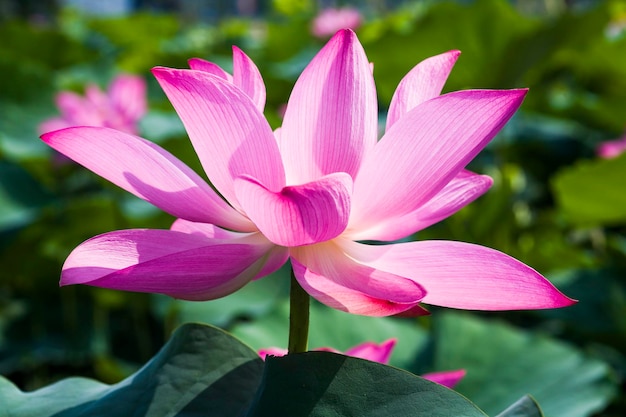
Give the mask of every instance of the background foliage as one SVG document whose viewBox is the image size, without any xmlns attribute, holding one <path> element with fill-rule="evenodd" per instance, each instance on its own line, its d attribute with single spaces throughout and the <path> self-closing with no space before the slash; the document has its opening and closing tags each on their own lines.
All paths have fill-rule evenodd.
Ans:
<svg viewBox="0 0 626 417">
<path fill-rule="evenodd" d="M 311 347 L 331 346 L 341 350 L 368 340 L 399 339 L 391 364 L 416 373 L 464 368 L 468 373 L 457 389 L 491 416 L 526 394 L 533 394 L 548 416 L 621 416 L 626 414 L 626 182 L 626 155 L 607 161 L 594 156 L 597 143 L 620 136 L 626 123 L 626 3 L 614 0 L 537 15 L 501 0 L 479 0 L 468 2 L 415 2 L 381 13 L 372 6 L 364 7 L 365 23 L 356 30 L 375 69 L 382 121 L 396 84 L 410 68 L 423 58 L 455 48 L 463 51 L 445 89 L 530 87 L 530 92 L 519 113 L 469 168 L 492 176 L 496 183 L 490 192 L 458 214 L 412 237 L 461 240 L 497 248 L 540 270 L 567 294 L 581 301 L 574 307 L 553 311 L 498 313 L 451 312 L 433 308 L 431 317 L 417 319 L 374 319 L 350 316 L 314 304 L 312 314 Z M 148 72 L 155 65 L 185 68 L 187 58 L 198 56 L 230 67 L 230 44 L 241 46 L 258 64 L 268 89 L 267 117 L 274 126 L 280 125 L 280 111 L 298 74 L 325 41 L 312 36 L 307 29 L 317 8 L 311 2 L 278 2 L 262 16 L 189 23 L 172 14 L 139 13 L 115 18 L 88 17 L 67 9 L 47 18 L 13 19 L 0 21 L 0 204 L 0 374 L 27 392 L 72 375 L 95 378 L 107 384 L 116 384 L 151 359 L 181 323 L 195 320 L 223 327 L 254 348 L 286 345 L 288 276 L 283 271 L 252 284 L 228 298 L 206 303 L 179 302 L 162 296 L 123 293 L 85 287 L 57 287 L 59 272 L 66 255 L 80 242 L 96 234 L 128 227 L 168 228 L 173 219 L 73 164 L 60 165 L 37 137 L 37 124 L 55 114 L 53 95 L 64 88 L 81 92 L 88 81 L 104 86 L 119 71 L 143 75 L 149 83 L 150 113 L 141 121 L 141 135 L 162 145 L 200 172 L 200 167 L 175 113 Z"/>
</svg>

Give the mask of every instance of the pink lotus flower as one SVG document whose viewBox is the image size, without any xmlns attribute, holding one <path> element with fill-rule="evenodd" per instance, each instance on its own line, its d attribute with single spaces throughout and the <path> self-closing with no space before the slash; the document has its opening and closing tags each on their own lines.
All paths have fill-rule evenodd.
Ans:
<svg viewBox="0 0 626 417">
<path fill-rule="evenodd" d="M 607 159 L 614 158 L 620 155 L 626 151 L 626 135 L 620 139 L 602 142 L 597 148 L 596 152 L 599 157 Z"/>
<path fill-rule="evenodd" d="M 137 134 L 137 123 L 146 112 L 147 105 L 146 98 L 146 84 L 142 77 L 127 75 L 119 75 L 111 83 L 107 92 L 103 92 L 96 84 L 87 85 L 84 97 L 69 91 L 60 92 L 56 97 L 56 104 L 62 116 L 50 119 L 41 123 L 38 130 L 41 134 L 60 129 L 75 126 L 93 126 L 108 127 L 132 134 Z"/>
<path fill-rule="evenodd" d="M 208 300 L 228 295 L 249 282 L 275 271 L 290 258 L 296 279 L 311 296 L 334 308 L 362 315 L 424 314 L 419 302 L 456 308 L 492 310 L 552 308 L 574 303 L 536 271 L 501 252 L 474 244 L 445 241 L 422 241 L 377 246 L 358 242 L 366 240 L 390 241 L 410 235 L 454 213 L 490 188 L 491 178 L 464 170 L 464 166 L 494 137 L 523 101 L 526 90 L 468 90 L 438 96 L 459 52 L 453 51 L 428 59 L 417 66 L 401 81 L 391 103 L 385 135 L 377 141 L 377 98 L 370 64 L 355 34 L 348 29 L 337 33 L 304 70 L 291 93 L 282 127 L 273 133 L 262 113 L 266 89 L 254 63 L 235 47 L 233 77 L 204 60 L 191 60 L 191 70 L 154 67 L 154 74 L 182 120 L 205 171 L 219 195 L 203 179 L 171 154 L 151 142 L 113 129 L 92 127 L 73 128 L 47 133 L 41 138 L 50 146 L 112 182 L 178 218 L 169 230 L 136 229 L 110 232 L 85 241 L 70 254 L 63 267 L 60 285 L 81 284 L 132 291 L 162 293 L 188 300 Z"/>
<path fill-rule="evenodd" d="M 393 349 L 396 343 L 396 339 L 390 339 L 379 344 L 372 342 L 366 342 L 353 347 L 344 352 L 344 355 L 350 356 L 384 364 L 388 364 Z M 424 374 L 422 377 L 445 386 L 452 389 L 465 375 L 465 370 L 461 370 L 447 371 Z M 259 354 L 264 360 L 268 355 L 277 356 L 283 356 L 288 353 L 287 349 L 273 347 L 259 350 Z M 323 348 L 314 349 L 314 351 L 326 351 L 336 353 L 342 353 L 335 349 L 323 347 Z"/>
<path fill-rule="evenodd" d="M 355 30 L 362 24 L 362 17 L 360 13 L 357 9 L 349 7 L 343 8 L 328 8 L 321 11 L 313 20 L 311 30 L 313 35 L 319 38 L 326 38 L 331 36 L 341 29 L 350 29 Z"/>
</svg>

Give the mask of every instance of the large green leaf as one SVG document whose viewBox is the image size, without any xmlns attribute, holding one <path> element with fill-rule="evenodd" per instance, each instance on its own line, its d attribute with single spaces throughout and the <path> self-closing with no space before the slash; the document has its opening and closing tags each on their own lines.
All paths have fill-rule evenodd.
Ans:
<svg viewBox="0 0 626 417">
<path fill-rule="evenodd" d="M 626 196 L 624 179 L 626 179 L 626 153 L 619 157 L 611 159 L 601 159 L 581 162 L 573 167 L 563 171 L 555 177 L 553 185 L 559 205 L 568 218 L 579 223 L 596 225 L 611 224 L 622 224 L 626 222 Z"/>
<path fill-rule="evenodd" d="M 525 396 L 513 404 L 503 412 L 495 417 L 543 417 L 541 410 L 536 402 L 531 396 Z"/>
<path fill-rule="evenodd" d="M 435 363 L 438 368 L 445 369 L 465 368 L 467 372 L 466 377 L 454 388 L 473 401 L 490 415 L 503 410 L 521 396 L 529 394 L 536 398 L 546 415 L 553 417 L 579 417 L 588 416 L 606 405 L 614 393 L 615 385 L 609 378 L 607 364 L 586 356 L 573 347 L 546 337 L 521 331 L 503 323 L 486 321 L 462 314 L 447 313 L 438 317 L 434 327 L 438 332 L 435 344 Z"/>
<path fill-rule="evenodd" d="M 268 357 L 263 380 L 248 417 L 271 416 L 355 416 L 368 417 L 381 416 L 446 417 L 450 416 L 481 417 L 486 415 L 465 398 L 453 391 L 399 369 L 364 360 L 326 352 L 309 352 L 303 354 L 289 355 L 280 358 Z"/>
<path fill-rule="evenodd" d="M 0 379 L 0 417 L 13 417 L 146 416 L 176 416 L 185 417 L 206 416 L 208 411 L 219 416 L 239 415 L 246 409 L 257 388 L 262 371 L 263 363 L 256 353 L 231 336 L 216 328 L 197 324 L 187 324 L 177 330 L 165 347 L 145 366 L 135 374 L 115 385 L 108 385 L 86 378 L 70 378 L 33 392 L 26 393 L 21 391 L 6 379 Z"/>
<path fill-rule="evenodd" d="M 454 391 L 399 369 L 373 362 L 327 352 L 311 352 L 280 357 L 268 357 L 266 366 L 255 352 L 228 334 L 214 327 L 197 324 L 186 324 L 177 330 L 172 338 L 156 356 L 134 375 L 114 385 L 109 385 L 85 378 L 69 378 L 33 392 L 23 392 L 6 379 L 0 377 L 0 417 L 61 417 L 140 416 L 197 417 L 209 415 L 223 416 L 341 416 L 345 415 L 374 416 L 406 415 L 430 417 L 447 416 L 485 417 L 484 413 L 468 400 Z M 535 416 L 519 413 L 514 416 Z"/>
</svg>

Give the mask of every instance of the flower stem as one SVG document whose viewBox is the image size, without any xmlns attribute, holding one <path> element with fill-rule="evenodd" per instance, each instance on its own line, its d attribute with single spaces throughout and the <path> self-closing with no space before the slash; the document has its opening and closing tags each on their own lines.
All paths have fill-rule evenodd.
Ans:
<svg viewBox="0 0 626 417">
<path fill-rule="evenodd" d="M 288 353 L 298 353 L 307 351 L 309 324 L 309 306 L 310 302 L 308 293 L 298 283 L 292 270 L 291 274 L 290 301 L 289 339 L 288 344 Z"/>
</svg>

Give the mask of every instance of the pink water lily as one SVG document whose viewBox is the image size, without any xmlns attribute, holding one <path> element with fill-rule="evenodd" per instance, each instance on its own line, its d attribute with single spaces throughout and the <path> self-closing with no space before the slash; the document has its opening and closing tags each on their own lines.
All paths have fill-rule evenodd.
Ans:
<svg viewBox="0 0 626 417">
<path fill-rule="evenodd" d="M 360 241 L 389 241 L 405 237 L 458 211 L 490 188 L 491 178 L 464 170 L 465 165 L 494 137 L 520 105 L 527 90 L 470 90 L 438 95 L 459 53 L 455 50 L 421 62 L 401 81 L 390 105 L 386 134 L 378 141 L 376 92 L 370 64 L 355 34 L 349 30 L 339 31 L 308 65 L 294 86 L 281 128 L 273 132 L 262 113 L 265 96 L 264 84 L 254 63 L 235 47 L 233 76 L 201 60 L 192 60 L 190 70 L 156 67 L 152 71 L 183 122 L 205 172 L 218 193 L 186 165 L 159 146 L 130 134 L 106 128 L 82 127 L 50 132 L 42 137 L 47 144 L 101 176 L 178 218 L 169 230 L 120 230 L 97 236 L 76 247 L 63 266 L 61 285 L 82 284 L 133 291 L 162 293 L 188 300 L 208 300 L 230 294 L 248 282 L 273 272 L 290 259 L 297 281 L 312 297 L 332 307 L 357 314 L 381 316 L 403 313 L 424 314 L 420 302 L 456 308 L 491 310 L 552 308 L 574 303 L 534 270 L 501 252 L 474 244 L 444 241 L 421 241 L 380 245 L 365 244 Z"/>
<path fill-rule="evenodd" d="M 342 353 L 348 356 L 364 359 L 384 364 L 388 364 L 394 347 L 397 341 L 392 338 L 378 344 L 374 342 L 366 342 L 355 346 L 343 352 L 337 350 L 332 348 L 325 347 L 313 349 L 315 351 L 326 351 L 336 353 Z M 445 386 L 452 389 L 466 374 L 465 370 L 444 371 L 424 374 L 422 377 Z M 287 349 L 273 347 L 261 349 L 257 352 L 264 360 L 268 355 L 275 356 L 283 356 L 288 353 Z"/>
<path fill-rule="evenodd" d="M 607 159 L 614 158 L 620 155 L 626 151 L 626 134 L 624 136 L 618 139 L 603 142 L 599 144 L 596 150 L 598 156 Z"/>
<path fill-rule="evenodd" d="M 327 38 L 331 36 L 341 29 L 350 29 L 355 30 L 362 24 L 362 16 L 358 9 L 351 7 L 344 7 L 342 8 L 327 8 L 322 10 L 313 20 L 311 30 L 312 34 L 319 38 Z"/>
<path fill-rule="evenodd" d="M 102 91 L 96 84 L 89 84 L 86 89 L 84 97 L 71 91 L 63 91 L 56 95 L 56 104 L 61 116 L 49 119 L 41 123 L 39 127 L 40 134 L 73 126 L 93 126 L 108 127 L 132 134 L 137 134 L 137 123 L 145 114 L 147 109 L 146 84 L 144 79 L 137 76 L 122 74 L 113 79 L 106 92 Z"/>
</svg>

